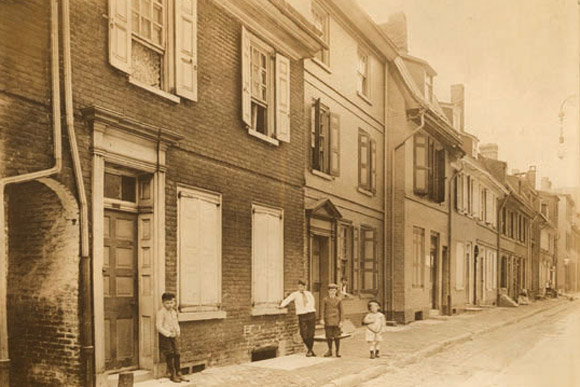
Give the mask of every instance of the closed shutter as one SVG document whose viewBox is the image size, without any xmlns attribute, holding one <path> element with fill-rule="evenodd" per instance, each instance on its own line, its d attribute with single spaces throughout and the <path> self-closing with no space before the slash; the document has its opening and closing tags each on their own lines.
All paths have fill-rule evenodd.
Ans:
<svg viewBox="0 0 580 387">
<path fill-rule="evenodd" d="M 197 199 L 182 195 L 179 202 L 180 211 L 179 216 L 179 236 L 180 254 L 179 258 L 180 262 L 179 266 L 180 284 L 180 306 L 183 308 L 192 307 L 201 305 L 201 296 L 199 283 L 201 270 L 199 257 L 200 253 L 200 242 L 199 238 L 200 234 L 199 223 L 200 212 L 199 203 Z"/>
<path fill-rule="evenodd" d="M 109 61 L 111 65 L 127 73 L 130 73 L 131 63 L 131 17 L 130 0 L 109 0 Z"/>
<path fill-rule="evenodd" d="M 267 265 L 268 245 L 268 218 L 266 214 L 255 209 L 253 227 L 253 235 L 252 248 L 253 252 L 252 267 L 253 278 L 252 285 L 253 304 L 256 306 L 264 304 L 268 301 L 268 285 L 267 281 L 268 271 Z"/>
<path fill-rule="evenodd" d="M 199 226 L 200 234 L 198 238 L 200 245 L 201 277 L 199 282 L 201 298 L 201 304 L 205 306 L 219 307 L 220 301 L 220 266 L 219 262 L 221 238 L 220 231 L 219 207 L 217 203 L 200 200 L 200 211 Z"/>
<path fill-rule="evenodd" d="M 313 105 L 312 110 L 312 116 L 311 137 L 312 159 L 312 168 L 318 170 L 320 169 L 320 151 L 319 153 L 320 145 L 320 126 L 321 122 L 320 117 L 320 99 L 316 99 Z"/>
<path fill-rule="evenodd" d="M 475 218 L 479 217 L 480 211 L 480 195 L 479 184 L 472 180 L 473 205 L 473 210 L 472 214 Z"/>
<path fill-rule="evenodd" d="M 285 57 L 278 53 L 276 55 L 276 136 L 279 141 L 290 142 L 290 61 Z"/>
<path fill-rule="evenodd" d="M 333 176 L 340 176 L 340 118 L 338 114 L 332 113 L 330 115 L 330 141 L 331 145 L 330 168 L 330 174 Z"/>
<path fill-rule="evenodd" d="M 371 172 L 370 179 L 370 189 L 374 194 L 376 191 L 376 177 L 377 157 L 376 142 L 373 138 L 370 141 L 371 148 L 370 159 Z"/>
<path fill-rule="evenodd" d="M 249 32 L 242 26 L 241 48 L 242 56 L 242 115 L 243 121 L 248 127 L 252 127 L 251 118 L 251 72 L 251 45 Z"/>
<path fill-rule="evenodd" d="M 461 212 L 463 207 L 463 197 L 462 193 L 463 185 L 462 180 L 463 182 L 463 175 L 460 174 L 456 176 L 455 183 L 455 207 L 458 212 Z"/>
<path fill-rule="evenodd" d="M 464 270 L 465 253 L 464 244 L 460 242 L 457 242 L 455 255 L 456 269 L 455 278 L 456 276 L 456 290 L 460 290 L 464 288 L 464 280 L 465 272 L 464 274 L 465 268 Z"/>
<path fill-rule="evenodd" d="M 280 215 L 268 214 L 268 241 L 267 268 L 268 287 L 267 292 L 267 302 L 276 304 L 282 301 L 283 297 L 283 221 Z"/>
<path fill-rule="evenodd" d="M 366 290 L 376 290 L 376 280 L 377 268 L 376 253 L 375 232 L 373 229 L 361 228 L 361 272 L 362 284 L 361 289 Z"/>
<path fill-rule="evenodd" d="M 439 150 L 436 152 L 437 172 L 436 180 L 437 188 L 437 192 L 436 201 L 440 203 L 445 202 L 445 179 L 446 175 L 445 170 L 445 150 Z"/>
<path fill-rule="evenodd" d="M 360 233 L 358 227 L 353 227 L 353 273 L 352 290 L 360 290 L 360 250 L 359 235 Z"/>
<path fill-rule="evenodd" d="M 485 219 L 486 223 L 492 224 L 493 212 L 493 198 L 491 192 L 487 189 L 485 189 L 486 210 Z"/>
<path fill-rule="evenodd" d="M 427 137 L 422 134 L 416 134 L 414 137 L 414 192 L 419 195 L 424 195 L 428 193 L 428 166 L 427 143 Z"/>
<path fill-rule="evenodd" d="M 469 188 L 469 176 L 463 176 L 463 210 L 465 213 L 469 212 L 469 199 L 470 195 Z"/>
<path fill-rule="evenodd" d="M 369 149 L 368 136 L 363 132 L 359 132 L 359 185 L 361 188 L 368 189 L 369 187 L 369 167 L 368 163 L 369 155 Z"/>
<path fill-rule="evenodd" d="M 176 55 L 176 92 L 178 95 L 193 101 L 197 101 L 197 4 L 197 0 L 175 0 L 175 7 L 176 47 L 175 51 Z"/>
<path fill-rule="evenodd" d="M 254 306 L 260 306 L 277 304 L 283 299 L 283 219 L 282 214 L 278 211 L 255 206 L 253 211 L 252 266 L 252 299 Z"/>
</svg>

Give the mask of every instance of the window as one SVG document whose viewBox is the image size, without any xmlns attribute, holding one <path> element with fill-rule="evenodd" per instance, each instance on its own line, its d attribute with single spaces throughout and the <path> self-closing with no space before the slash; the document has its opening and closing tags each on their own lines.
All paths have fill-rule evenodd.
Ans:
<svg viewBox="0 0 580 387">
<path fill-rule="evenodd" d="M 253 307 L 257 309 L 268 307 L 275 307 L 283 300 L 284 252 L 283 242 L 284 236 L 283 228 L 284 222 L 282 210 L 253 204 L 252 209 L 252 299 Z"/>
<path fill-rule="evenodd" d="M 136 203 L 137 199 L 137 177 L 125 175 L 117 171 L 109 170 L 105 172 L 104 181 L 104 197 L 108 199 L 113 199 L 127 202 Z"/>
<path fill-rule="evenodd" d="M 550 236 L 548 232 L 544 229 L 542 229 L 540 235 L 540 245 L 541 249 L 548 251 L 550 251 Z"/>
<path fill-rule="evenodd" d="M 320 37 L 328 46 L 329 40 L 329 14 L 316 2 L 312 2 L 312 12 L 313 16 L 314 24 L 322 33 Z M 329 66 L 329 50 L 323 49 L 315 54 L 315 58 L 322 63 L 327 66 Z"/>
<path fill-rule="evenodd" d="M 340 172 L 340 119 L 338 115 L 330 112 L 328 108 L 320 103 L 320 99 L 317 99 L 313 105 L 312 124 L 311 157 L 313 170 L 317 170 L 326 174 L 334 176 L 339 176 Z"/>
<path fill-rule="evenodd" d="M 180 312 L 200 312 L 218 310 L 221 306 L 221 267 L 222 255 L 221 195 L 199 190 L 178 188 L 178 229 L 179 279 L 178 290 Z"/>
<path fill-rule="evenodd" d="M 460 290 L 464 289 L 465 267 L 465 263 L 466 257 L 464 244 L 460 242 L 457 242 L 456 247 L 455 262 L 456 260 L 456 276 L 455 274 L 456 282 L 456 290 Z"/>
<path fill-rule="evenodd" d="M 357 90 L 359 94 L 366 98 L 370 98 L 370 92 L 369 69 L 369 55 L 360 48 L 359 47 L 358 54 L 357 82 Z"/>
<path fill-rule="evenodd" d="M 376 141 L 371 138 L 369 134 L 362 130 L 359 130 L 359 187 L 370 192 L 375 193 L 376 189 Z"/>
<path fill-rule="evenodd" d="M 542 203 L 541 206 L 541 213 L 548 218 L 549 218 L 549 211 L 548 204 L 544 203 Z"/>
<path fill-rule="evenodd" d="M 502 256 L 501 263 L 501 282 L 500 284 L 501 288 L 507 288 L 508 280 L 508 265 L 507 258 L 506 256 Z"/>
<path fill-rule="evenodd" d="M 419 133 L 414 136 L 414 190 L 415 194 L 426 197 L 434 202 L 441 203 L 445 201 L 445 153 L 444 149 L 440 148 L 431 137 Z"/>
<path fill-rule="evenodd" d="M 413 280 L 412 285 L 415 287 L 422 287 L 424 284 L 424 267 L 423 262 L 425 255 L 425 229 L 417 227 L 413 227 Z"/>
<path fill-rule="evenodd" d="M 507 212 L 505 206 L 502 210 L 502 229 L 502 233 L 503 235 L 507 235 Z"/>
<path fill-rule="evenodd" d="M 425 98 L 429 103 L 433 101 L 433 77 L 427 74 L 425 76 Z"/>
<path fill-rule="evenodd" d="M 361 274 L 360 291 L 373 291 L 377 290 L 377 275 L 378 271 L 377 252 L 377 241 L 376 230 L 373 228 L 361 226 L 360 232 L 361 258 L 360 262 L 361 268 Z"/>
<path fill-rule="evenodd" d="M 487 221 L 487 216 L 489 215 L 488 210 L 488 199 L 487 197 L 488 191 L 484 188 L 480 186 L 480 195 L 481 201 L 479 217 L 483 222 Z"/>
<path fill-rule="evenodd" d="M 486 289 L 489 290 L 495 288 L 495 279 L 496 275 L 495 270 L 495 258 L 496 254 L 492 251 L 491 250 L 487 250 L 487 254 L 486 269 L 487 273 L 486 280 Z"/>
<path fill-rule="evenodd" d="M 197 0 L 109 0 L 109 58 L 110 64 L 127 74 L 130 82 L 178 102 L 178 98 L 168 93 L 174 93 L 184 98 L 197 101 L 197 44 L 196 40 L 197 18 Z"/>
<path fill-rule="evenodd" d="M 242 27 L 242 111 L 243 121 L 247 125 L 249 133 L 261 138 L 277 144 L 277 140 L 290 142 L 290 63 L 288 59 L 277 52 L 271 47 Z"/>
<path fill-rule="evenodd" d="M 355 282 L 353 267 L 352 252 L 353 240 L 352 238 L 353 230 L 351 226 L 342 224 L 339 228 L 339 259 L 338 263 L 339 271 L 338 280 L 341 280 L 343 277 L 347 279 L 348 283 L 348 292 L 352 292 L 354 288 Z"/>
</svg>

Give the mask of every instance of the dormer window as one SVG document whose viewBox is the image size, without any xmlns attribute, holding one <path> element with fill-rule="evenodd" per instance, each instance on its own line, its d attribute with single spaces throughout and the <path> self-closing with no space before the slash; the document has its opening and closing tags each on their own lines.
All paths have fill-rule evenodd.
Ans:
<svg viewBox="0 0 580 387">
<path fill-rule="evenodd" d="M 359 46 L 358 55 L 357 82 L 357 91 L 359 95 L 365 98 L 370 98 L 369 87 L 369 55 L 363 50 Z"/>
<path fill-rule="evenodd" d="M 314 2 L 312 4 L 312 12 L 315 26 L 322 32 L 321 38 L 328 46 L 329 40 L 329 14 L 318 3 Z M 324 65 L 329 66 L 329 49 L 323 49 L 315 54 L 315 58 Z"/>
<path fill-rule="evenodd" d="M 433 100 L 433 77 L 430 75 L 426 74 L 425 79 L 425 98 L 430 104 Z"/>
</svg>

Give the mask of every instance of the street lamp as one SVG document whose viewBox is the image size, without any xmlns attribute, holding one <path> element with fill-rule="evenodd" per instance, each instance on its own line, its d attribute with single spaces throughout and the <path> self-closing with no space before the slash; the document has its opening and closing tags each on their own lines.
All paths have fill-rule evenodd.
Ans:
<svg viewBox="0 0 580 387">
<path fill-rule="evenodd" d="M 559 159 L 563 159 L 565 155 L 564 146 L 564 127 L 563 123 L 564 123 L 565 112 L 564 108 L 566 103 L 576 96 L 577 95 L 573 94 L 565 98 L 562 102 L 560 108 L 559 114 L 558 114 L 560 125 L 559 147 L 558 154 Z"/>
</svg>

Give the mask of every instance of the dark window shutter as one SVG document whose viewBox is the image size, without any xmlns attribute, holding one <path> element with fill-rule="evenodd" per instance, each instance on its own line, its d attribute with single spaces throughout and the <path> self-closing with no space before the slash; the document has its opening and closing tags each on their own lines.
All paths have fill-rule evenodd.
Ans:
<svg viewBox="0 0 580 387">
<path fill-rule="evenodd" d="M 330 151 L 330 174 L 333 176 L 340 176 L 340 119 L 339 115 L 335 113 L 330 113 Z"/>
<path fill-rule="evenodd" d="M 414 192 L 419 195 L 423 195 L 427 194 L 428 184 L 427 186 L 428 174 L 428 167 L 427 142 L 427 137 L 422 134 L 416 134 L 414 137 Z"/>
<path fill-rule="evenodd" d="M 436 157 L 437 167 L 437 174 L 436 178 L 437 190 L 437 202 L 441 203 L 445 201 L 445 150 L 439 150 Z"/>
<path fill-rule="evenodd" d="M 314 128 L 313 132 L 314 140 L 314 147 L 312 157 L 312 168 L 318 170 L 320 169 L 320 128 L 321 124 L 320 109 L 320 99 L 316 99 L 313 106 L 314 112 Z"/>
</svg>

